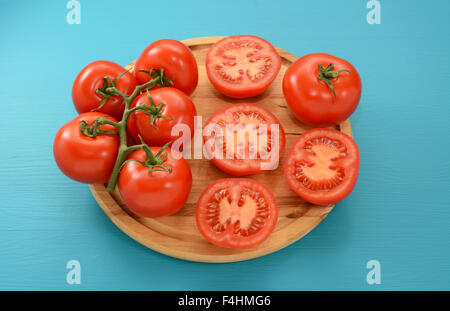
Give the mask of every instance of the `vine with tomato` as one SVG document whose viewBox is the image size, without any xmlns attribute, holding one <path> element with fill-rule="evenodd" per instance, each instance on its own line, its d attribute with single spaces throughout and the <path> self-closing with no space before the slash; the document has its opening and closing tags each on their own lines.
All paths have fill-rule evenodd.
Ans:
<svg viewBox="0 0 450 311">
<path fill-rule="evenodd" d="M 96 93 L 103 97 L 100 105 L 96 110 L 100 110 L 111 96 L 120 96 L 124 102 L 124 111 L 121 120 L 117 122 L 101 117 L 89 124 L 83 120 L 80 123 L 80 132 L 84 135 L 93 138 L 98 135 L 107 134 L 117 134 L 120 138 L 120 143 L 117 156 L 113 170 L 106 189 L 110 192 L 114 191 L 121 168 L 127 161 L 137 161 L 148 168 L 149 171 L 166 171 L 171 172 L 172 169 L 163 164 L 167 156 L 165 149 L 169 146 L 171 142 L 166 143 L 159 151 L 156 155 L 153 155 L 148 145 L 141 140 L 141 144 L 128 146 L 127 141 L 127 123 L 131 114 L 138 111 L 142 112 L 150 116 L 152 125 L 155 119 L 162 116 L 161 111 L 163 103 L 155 105 L 148 91 L 151 88 L 158 85 L 162 87 L 173 85 L 173 81 L 164 75 L 164 69 L 152 69 L 149 71 L 140 70 L 150 75 L 151 79 L 147 82 L 136 87 L 133 92 L 129 95 L 123 93 L 115 87 L 120 78 L 130 70 L 126 71 L 113 80 L 106 76 L 103 79 L 103 86 L 97 89 Z M 142 92 L 146 92 L 152 105 L 140 105 L 130 109 L 131 102 Z M 146 153 L 146 161 L 139 161 L 135 159 L 125 160 L 130 153 L 140 149 Z M 100 130 L 99 126 L 108 124 L 112 126 L 117 130 Z"/>
</svg>

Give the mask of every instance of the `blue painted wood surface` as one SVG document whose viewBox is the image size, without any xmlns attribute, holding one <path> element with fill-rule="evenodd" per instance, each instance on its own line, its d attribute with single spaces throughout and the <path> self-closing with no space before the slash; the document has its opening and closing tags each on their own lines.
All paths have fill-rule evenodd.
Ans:
<svg viewBox="0 0 450 311">
<path fill-rule="evenodd" d="M 2 110 L 0 125 L 1 154 L 0 173 L 0 289 L 16 290 L 47 289 L 70 290 L 318 290 L 409 290 L 450 289 L 450 129 L 449 1 L 381 1 L 381 25 L 368 25 L 366 1 L 209 1 L 91 1 L 81 0 L 81 25 L 66 24 L 66 1 L 10 1 L 0 0 L 0 102 Z M 360 148 L 361 158 L 360 177 L 352 195 L 337 206 L 321 224 L 302 240 L 277 253 L 251 261 L 232 264 L 209 264 L 193 263 L 170 258 L 147 249 L 126 236 L 110 222 L 97 205 L 87 186 L 69 180 L 59 172 L 52 158 L 52 140 L 58 128 L 76 115 L 71 100 L 71 85 L 76 75 L 87 63 L 99 59 L 107 59 L 125 65 L 137 57 L 148 44 L 159 38 L 184 39 L 194 37 L 254 33 L 299 56 L 312 52 L 326 52 L 348 59 L 360 72 L 363 83 L 363 94 L 359 108 L 351 118 L 355 138 Z M 82 270 L 82 285 L 68 285 L 66 281 L 66 263 L 72 259 L 79 260 Z M 382 285 L 368 285 L 366 263 L 374 258 L 381 263 Z"/>
</svg>

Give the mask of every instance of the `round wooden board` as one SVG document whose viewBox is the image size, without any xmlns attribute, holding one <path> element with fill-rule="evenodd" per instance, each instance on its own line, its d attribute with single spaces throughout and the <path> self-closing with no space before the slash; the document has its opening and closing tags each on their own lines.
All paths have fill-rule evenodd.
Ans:
<svg viewBox="0 0 450 311">
<path fill-rule="evenodd" d="M 286 147 L 280 161 L 280 166 L 276 170 L 247 177 L 262 182 L 272 190 L 276 197 L 279 207 L 279 217 L 277 225 L 274 231 L 266 241 L 254 248 L 246 250 L 238 250 L 223 248 L 207 242 L 199 233 L 195 221 L 195 209 L 197 200 L 205 187 L 217 179 L 231 177 L 218 169 L 207 159 L 196 159 L 188 160 L 193 176 L 193 184 L 191 193 L 184 207 L 174 215 L 157 218 L 145 218 L 134 215 L 128 210 L 123 202 L 117 189 L 112 193 L 108 193 L 104 185 L 90 185 L 91 192 L 102 209 L 115 225 L 132 238 L 147 247 L 166 255 L 186 260 L 202 262 L 234 262 L 256 258 L 282 249 L 306 235 L 324 219 L 335 205 L 321 206 L 313 205 L 299 198 L 288 186 L 283 176 L 283 164 L 286 156 L 296 138 L 310 127 L 299 122 L 290 111 L 285 101 L 282 91 L 282 79 L 287 68 L 298 58 L 280 48 L 276 48 L 282 59 L 282 67 L 277 77 L 268 90 L 259 96 L 254 98 L 238 100 L 227 98 L 214 89 L 207 77 L 205 67 L 205 56 L 210 46 L 223 37 L 205 37 L 185 40 L 183 42 L 190 47 L 198 62 L 199 76 L 199 85 L 191 97 L 196 106 L 198 115 L 203 116 L 203 124 L 213 112 L 234 103 L 255 102 L 273 112 L 281 122 L 286 133 Z M 352 135 L 350 123 L 347 119 L 336 128 L 351 136 Z M 133 67 L 134 62 L 128 66 Z"/>
</svg>

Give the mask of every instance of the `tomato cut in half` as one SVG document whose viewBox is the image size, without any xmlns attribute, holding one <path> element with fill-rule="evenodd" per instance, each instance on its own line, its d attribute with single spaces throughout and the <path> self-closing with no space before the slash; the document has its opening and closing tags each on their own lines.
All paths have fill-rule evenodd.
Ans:
<svg viewBox="0 0 450 311">
<path fill-rule="evenodd" d="M 277 168 L 279 163 L 279 159 L 285 147 L 285 136 L 283 128 L 278 119 L 270 112 L 266 109 L 258 105 L 250 103 L 243 103 L 229 106 L 214 113 L 207 121 L 204 129 L 203 136 L 205 144 L 205 149 L 208 156 L 217 167 L 225 172 L 235 176 L 240 176 L 259 173 L 265 171 L 273 170 Z"/>
<path fill-rule="evenodd" d="M 260 244 L 267 239 L 276 226 L 278 215 L 278 206 L 275 198 L 271 191 L 266 186 L 259 182 L 251 179 L 241 178 L 228 178 L 217 180 L 206 188 L 201 195 L 197 203 L 196 212 L 196 220 L 197 226 L 200 232 L 209 242 L 223 247 L 239 249 L 250 248 Z"/>
<path fill-rule="evenodd" d="M 261 38 L 250 35 L 238 35 L 225 38 L 217 42 L 208 50 L 206 58 L 206 68 L 209 79 L 215 88 L 224 95 L 234 98 L 244 98 L 256 96 L 260 94 L 266 90 L 276 77 L 281 67 L 281 59 L 275 48 L 267 41 Z"/>
<path fill-rule="evenodd" d="M 351 192 L 355 186 L 358 174 L 359 164 L 359 151 L 357 145 L 351 137 L 339 131 L 333 129 L 319 128 L 306 131 L 295 142 L 286 160 L 284 168 L 285 177 L 290 187 L 302 198 L 307 201 L 315 204 L 324 205 L 337 203 L 347 197 Z"/>
</svg>

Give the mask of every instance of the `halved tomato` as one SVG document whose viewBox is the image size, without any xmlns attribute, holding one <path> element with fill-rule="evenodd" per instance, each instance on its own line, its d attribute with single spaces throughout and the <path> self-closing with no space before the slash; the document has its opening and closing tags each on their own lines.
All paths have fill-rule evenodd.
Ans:
<svg viewBox="0 0 450 311">
<path fill-rule="evenodd" d="M 266 109 L 258 105 L 250 103 L 243 103 L 229 106 L 214 113 L 207 121 L 204 130 L 203 136 L 207 155 L 216 166 L 225 172 L 235 176 L 239 176 L 259 173 L 265 171 L 277 169 L 279 162 L 279 158 L 284 149 L 285 143 L 285 136 L 283 128 L 278 119 L 270 112 Z"/>
<path fill-rule="evenodd" d="M 209 79 L 215 88 L 224 95 L 234 98 L 243 98 L 252 97 L 260 94 L 266 90 L 276 77 L 281 67 L 281 59 L 276 50 L 269 42 L 261 38 L 250 35 L 238 35 L 225 38 L 215 43 L 208 51 L 206 58 L 206 68 Z"/>
<path fill-rule="evenodd" d="M 211 243 L 224 247 L 239 249 L 250 248 L 262 243 L 269 236 L 276 226 L 278 215 L 278 206 L 275 198 L 271 191 L 266 186 L 261 183 L 251 179 L 239 178 L 227 178 L 218 180 L 206 188 L 201 195 L 197 203 L 196 212 L 196 220 L 197 226 L 201 234 Z"/>
<path fill-rule="evenodd" d="M 349 195 L 355 186 L 358 174 L 359 164 L 359 151 L 357 145 L 351 137 L 339 131 L 333 129 L 319 128 L 306 131 L 295 142 L 285 162 L 285 177 L 289 185 L 300 197 L 309 202 L 316 204 L 324 205 L 337 203 Z"/>
</svg>

